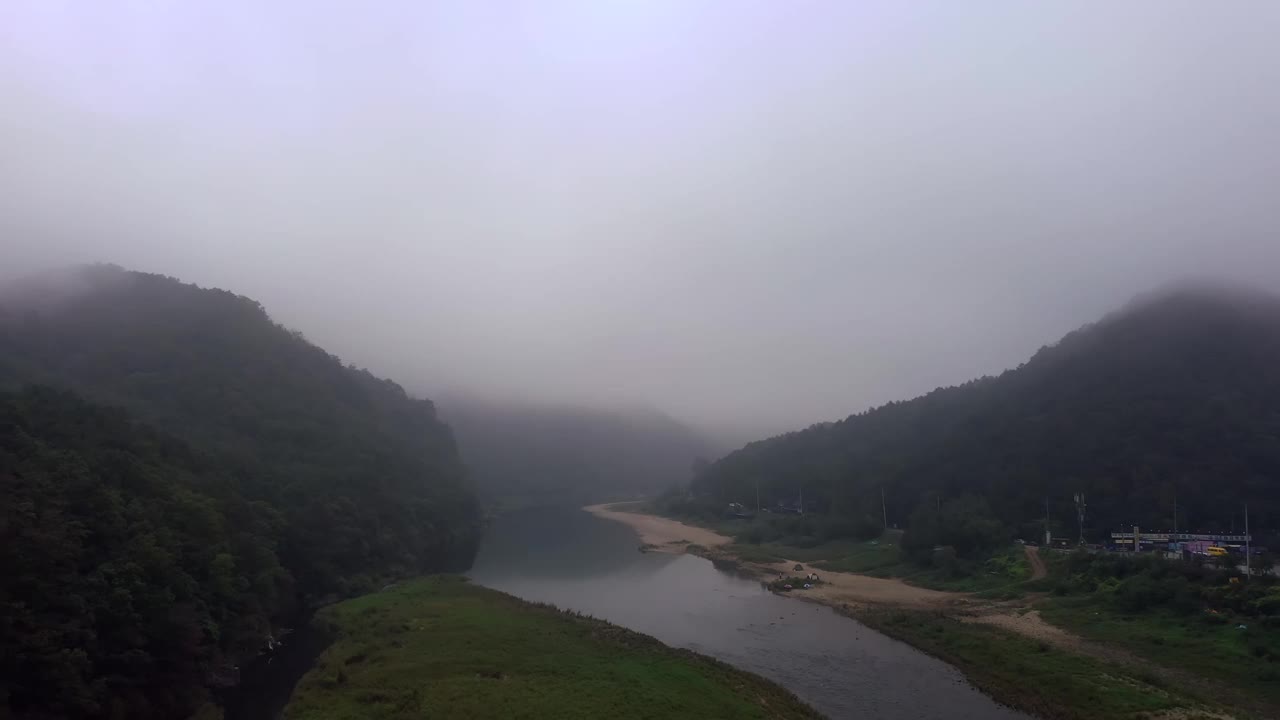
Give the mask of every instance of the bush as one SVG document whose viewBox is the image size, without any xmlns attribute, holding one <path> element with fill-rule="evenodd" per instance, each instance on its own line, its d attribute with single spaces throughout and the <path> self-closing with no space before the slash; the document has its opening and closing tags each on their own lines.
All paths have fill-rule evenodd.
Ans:
<svg viewBox="0 0 1280 720">
<path fill-rule="evenodd" d="M 1232 569 L 1223 570 L 1206 563 L 1169 561 L 1153 555 L 1094 554 L 1081 551 L 1069 555 L 1057 564 L 1059 578 L 1051 590 L 1059 595 L 1097 593 L 1108 598 L 1118 610 L 1131 613 L 1160 609 L 1184 615 L 1193 614 L 1205 608 L 1265 619 L 1280 616 L 1280 590 L 1274 578 L 1256 577 L 1247 580 Z"/>
<path fill-rule="evenodd" d="M 880 523 L 866 516 L 856 518 L 825 518 L 819 522 L 816 532 L 817 536 L 824 541 L 845 538 L 850 538 L 858 540 L 869 540 L 880 536 L 883 530 Z"/>
<path fill-rule="evenodd" d="M 965 496 L 958 499 L 950 500 L 938 506 L 928 503 L 921 505 L 912 513 L 902 543 L 903 552 L 918 562 L 929 562 L 935 547 L 951 546 L 960 558 L 977 559 L 1010 540 L 1007 530 L 994 515 L 985 500 L 971 496 Z"/>
<path fill-rule="evenodd" d="M 1162 607 L 1185 606 L 1185 602 L 1174 602 L 1191 591 L 1186 580 L 1182 578 L 1163 578 L 1150 574 L 1143 574 L 1131 577 L 1119 583 L 1113 595 L 1113 600 L 1119 609 L 1129 612 L 1137 612 Z M 1192 599 L 1190 609 L 1195 610 L 1195 603 Z"/>
<path fill-rule="evenodd" d="M 1280 586 L 1268 588 L 1268 592 L 1252 602 L 1252 608 L 1253 612 L 1259 615 L 1270 616 L 1280 616 Z"/>
<path fill-rule="evenodd" d="M 930 559 L 933 566 L 945 573 L 948 577 L 953 578 L 958 577 L 960 573 L 960 566 L 955 548 L 948 546 L 936 548 L 933 552 Z"/>
</svg>

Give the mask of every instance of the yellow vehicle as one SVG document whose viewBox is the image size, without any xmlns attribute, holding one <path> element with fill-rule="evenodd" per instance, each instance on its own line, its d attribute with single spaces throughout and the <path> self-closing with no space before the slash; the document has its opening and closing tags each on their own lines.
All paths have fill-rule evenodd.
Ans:
<svg viewBox="0 0 1280 720">
<path fill-rule="evenodd" d="M 1214 557 L 1223 557 L 1229 555 L 1229 551 L 1225 548 L 1217 546 L 1208 546 L 1205 551 L 1206 555 Z"/>
</svg>

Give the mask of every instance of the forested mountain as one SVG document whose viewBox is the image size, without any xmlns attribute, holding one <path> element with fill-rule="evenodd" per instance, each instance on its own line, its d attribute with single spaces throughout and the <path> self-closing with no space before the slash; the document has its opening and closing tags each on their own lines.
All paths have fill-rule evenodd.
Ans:
<svg viewBox="0 0 1280 720">
<path fill-rule="evenodd" d="M 714 445 L 692 428 L 658 412 L 643 410 L 610 410 L 481 400 L 477 398 L 444 396 L 440 401 L 442 416 L 454 430 L 464 458 L 480 490 L 499 503 L 512 504 L 589 503 L 649 494 L 689 481 L 694 462 L 715 457 Z"/>
<path fill-rule="evenodd" d="M 19 394 L 0 393 L 0 572 L 0 697 L 22 717 L 179 717 L 190 709 L 207 678 L 226 671 L 235 656 L 255 652 L 271 632 L 271 617 L 292 606 L 293 581 L 278 558 L 279 513 L 264 503 L 250 501 L 237 492 L 233 472 L 179 441 L 129 420 L 122 411 L 91 406 L 67 392 L 35 387 Z"/>
<path fill-rule="evenodd" d="M 480 511 L 449 431 L 428 401 L 410 399 L 398 385 L 349 366 L 271 321 L 257 302 L 224 291 L 203 289 L 168 278 L 100 266 L 33 279 L 0 291 L 0 389 L 20 392 L 5 396 L 0 424 L 0 524 L 5 580 L 0 587 L 0 633 L 6 634 L 4 662 L 28 669 L 0 677 L 0 702 L 33 717 L 79 717 L 110 713 L 123 717 L 168 717 L 196 696 L 187 690 L 211 679 L 226 662 L 257 650 L 272 622 L 287 622 L 303 607 L 377 586 L 392 576 L 468 568 L 480 535 Z M 20 389 L 35 383 L 60 390 Z"/>
<path fill-rule="evenodd" d="M 794 500 L 802 488 L 806 504 L 834 514 L 880 519 L 883 488 L 891 524 L 905 525 L 912 513 L 952 504 L 968 516 L 985 507 L 1011 533 L 1040 537 L 1047 498 L 1056 532 L 1076 534 L 1075 492 L 1086 495 L 1085 536 L 1099 540 L 1113 529 L 1172 527 L 1176 497 L 1179 528 L 1242 529 L 1243 504 L 1248 501 L 1254 530 L 1280 526 L 1280 298 L 1256 292 L 1197 286 L 1155 293 L 1044 348 L 1017 369 L 856 414 L 845 419 L 747 445 L 711 466 L 692 486 L 705 502 L 752 501 L 757 483 L 765 502 Z"/>
</svg>

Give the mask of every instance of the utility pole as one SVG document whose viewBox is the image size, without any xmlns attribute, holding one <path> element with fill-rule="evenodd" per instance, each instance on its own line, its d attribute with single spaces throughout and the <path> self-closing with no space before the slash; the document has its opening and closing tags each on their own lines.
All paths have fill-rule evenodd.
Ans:
<svg viewBox="0 0 1280 720">
<path fill-rule="evenodd" d="M 1248 505 L 1245 501 L 1244 506 L 1245 540 L 1246 554 L 1245 567 L 1246 565 L 1246 581 L 1251 574 L 1251 564 L 1250 545 L 1249 526 Z"/>
<path fill-rule="evenodd" d="M 882 516 L 884 529 L 887 530 L 888 528 L 887 517 L 887 507 L 885 501 L 885 497 L 883 485 L 880 490 L 881 491 L 882 507 Z"/>
<path fill-rule="evenodd" d="M 1083 530 L 1083 520 L 1085 519 L 1086 509 L 1085 497 L 1083 493 L 1076 493 L 1074 497 L 1077 510 L 1079 529 L 1079 544 L 1084 545 Z"/>
<path fill-rule="evenodd" d="M 1046 547 L 1051 547 L 1052 544 L 1051 539 L 1050 518 L 1049 503 L 1049 499 L 1046 495 L 1045 500 L 1046 515 L 1045 518 L 1045 539 L 1044 543 Z"/>
</svg>

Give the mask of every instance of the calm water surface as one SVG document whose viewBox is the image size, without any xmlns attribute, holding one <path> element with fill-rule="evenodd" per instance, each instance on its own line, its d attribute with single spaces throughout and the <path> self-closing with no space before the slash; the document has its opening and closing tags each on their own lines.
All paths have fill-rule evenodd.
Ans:
<svg viewBox="0 0 1280 720">
<path fill-rule="evenodd" d="M 629 527 L 573 509 L 526 510 L 501 517 L 490 528 L 470 576 L 478 583 L 533 601 L 548 602 L 599 617 L 658 638 L 670 645 L 693 649 L 776 681 L 834 720 L 850 718 L 1008 720 L 1029 717 L 999 705 L 967 684 L 960 672 L 897 641 L 885 637 L 825 607 L 777 596 L 763 589 L 758 582 L 717 570 L 708 561 L 694 556 L 637 552 L 639 539 Z"/>
</svg>

